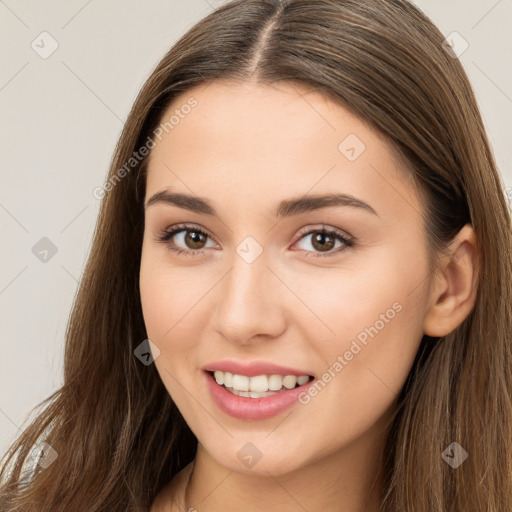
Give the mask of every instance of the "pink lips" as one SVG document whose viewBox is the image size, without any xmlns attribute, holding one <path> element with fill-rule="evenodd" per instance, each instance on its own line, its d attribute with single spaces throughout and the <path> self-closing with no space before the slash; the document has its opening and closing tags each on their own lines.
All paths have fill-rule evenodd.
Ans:
<svg viewBox="0 0 512 512">
<path fill-rule="evenodd" d="M 310 372 L 288 368 L 264 362 L 253 362 L 246 364 L 233 361 L 222 361 L 210 364 L 203 368 L 204 372 L 205 383 L 215 404 L 225 413 L 236 418 L 246 420 L 262 420 L 275 416 L 288 409 L 298 402 L 299 396 L 315 381 L 312 380 L 291 390 L 283 390 L 272 395 L 260 398 L 253 398 L 234 395 L 216 382 L 211 372 L 217 370 L 250 376 L 279 374 L 280 375 L 310 375 Z"/>
</svg>

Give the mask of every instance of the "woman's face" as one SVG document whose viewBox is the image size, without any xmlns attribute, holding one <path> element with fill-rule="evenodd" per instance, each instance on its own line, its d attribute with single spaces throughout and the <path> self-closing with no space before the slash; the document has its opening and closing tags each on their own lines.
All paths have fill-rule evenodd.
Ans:
<svg viewBox="0 0 512 512">
<path fill-rule="evenodd" d="M 140 280 L 142 306 L 148 337 L 158 349 L 155 363 L 162 380 L 203 449 L 219 464 L 233 471 L 280 474 L 350 451 L 351 445 L 369 446 L 380 434 L 410 370 L 422 336 L 427 307 L 428 259 L 419 198 L 409 175 L 394 158 L 391 148 L 377 133 L 344 108 L 315 92 L 290 84 L 271 86 L 214 82 L 181 94 L 167 111 L 156 134 L 148 168 L 144 235 Z M 243 393 L 240 397 L 216 382 L 210 372 L 216 370 L 218 380 Z M 243 396 L 248 387 L 258 394 L 270 386 L 271 396 Z"/>
</svg>

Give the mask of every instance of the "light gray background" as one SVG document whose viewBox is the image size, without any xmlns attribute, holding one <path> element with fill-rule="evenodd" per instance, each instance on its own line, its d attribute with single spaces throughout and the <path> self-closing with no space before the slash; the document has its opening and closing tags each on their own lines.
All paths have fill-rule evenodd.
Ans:
<svg viewBox="0 0 512 512">
<path fill-rule="evenodd" d="M 90 246 L 99 204 L 92 194 L 94 188 L 103 184 L 117 139 L 132 102 L 151 70 L 172 44 L 197 21 L 223 2 L 211 0 L 118 0 L 28 1 L 0 0 L 1 65 L 0 70 L 0 136 L 1 152 L 0 225 L 3 249 L 0 270 L 1 345 L 0 366 L 0 454 L 15 439 L 31 408 L 58 388 L 62 382 L 64 333 L 72 302 Z M 446 36 L 456 30 L 470 45 L 460 57 L 474 87 L 505 184 L 512 197 L 512 152 L 510 123 L 512 119 L 512 0 L 417 0 L 416 4 L 428 14 Z M 57 248 L 57 253 L 46 262 L 39 261 L 31 249 L 43 237 L 48 237 Z M 45 60 L 39 54 L 52 48 L 50 37 L 39 35 L 46 30 L 57 43 L 59 47 Z"/>
</svg>

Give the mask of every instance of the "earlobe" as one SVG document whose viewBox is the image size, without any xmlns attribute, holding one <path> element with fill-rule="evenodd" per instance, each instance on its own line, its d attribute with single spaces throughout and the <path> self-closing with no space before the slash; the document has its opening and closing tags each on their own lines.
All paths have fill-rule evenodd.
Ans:
<svg viewBox="0 0 512 512">
<path fill-rule="evenodd" d="M 478 284 L 479 268 L 478 246 L 475 232 L 470 224 L 466 224 L 454 238 L 448 249 L 448 254 L 442 257 L 437 273 L 434 278 L 435 282 L 430 296 L 429 305 L 424 322 L 424 334 L 434 337 L 440 337 L 445 336 L 457 328 L 470 313 L 476 301 Z"/>
</svg>

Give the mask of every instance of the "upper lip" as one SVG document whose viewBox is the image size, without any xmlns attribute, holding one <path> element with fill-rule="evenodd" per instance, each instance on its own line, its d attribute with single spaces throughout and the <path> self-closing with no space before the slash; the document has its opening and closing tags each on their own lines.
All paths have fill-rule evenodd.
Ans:
<svg viewBox="0 0 512 512">
<path fill-rule="evenodd" d="M 301 376 L 306 375 L 312 375 L 310 371 L 286 367 L 269 362 L 263 361 L 253 361 L 247 362 L 231 360 L 222 360 L 220 361 L 212 362 L 203 367 L 203 370 L 208 371 L 220 371 L 247 376 L 270 375 L 280 375 L 284 376 L 289 375 Z"/>
</svg>

